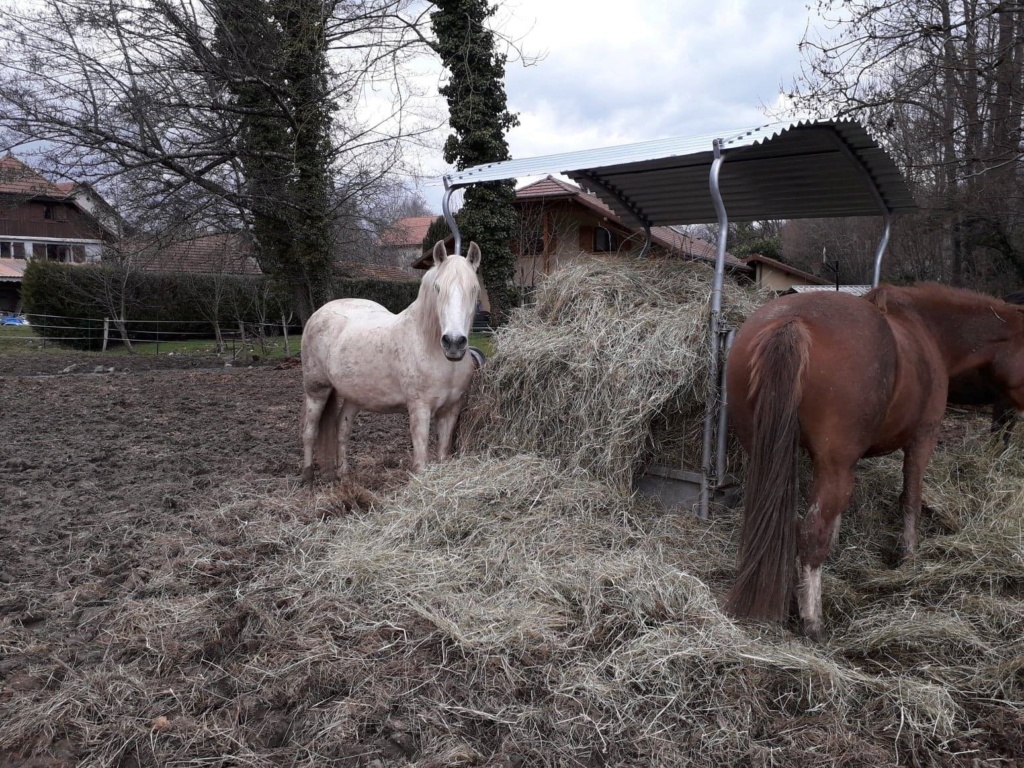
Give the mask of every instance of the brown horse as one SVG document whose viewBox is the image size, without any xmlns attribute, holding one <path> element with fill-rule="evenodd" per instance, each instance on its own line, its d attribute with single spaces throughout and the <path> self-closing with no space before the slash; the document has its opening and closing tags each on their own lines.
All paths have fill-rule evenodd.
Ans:
<svg viewBox="0 0 1024 768">
<path fill-rule="evenodd" d="M 795 555 L 800 557 L 798 604 L 806 635 L 822 637 L 821 571 L 853 489 L 855 465 L 860 458 L 904 449 L 903 490 L 899 501 L 905 520 L 900 545 L 901 556 L 915 551 L 924 471 L 937 441 L 950 377 L 984 367 L 1017 410 L 1024 408 L 1024 308 L 973 292 L 926 284 L 907 288 L 881 286 L 862 299 L 841 293 L 789 295 L 764 305 L 749 318 L 737 334 L 727 365 L 728 416 L 749 456 L 737 580 L 728 597 L 728 610 L 740 617 L 783 621 L 793 592 Z M 809 508 L 801 524 L 796 522 L 798 444 L 807 450 L 814 466 Z"/>
<path fill-rule="evenodd" d="M 992 415 L 991 432 L 1000 434 L 1004 443 L 1008 445 L 1016 419 L 1016 411 L 987 367 L 982 367 L 959 375 L 950 380 L 947 403 L 957 405 L 992 405 Z M 1002 297 L 1004 301 L 1011 304 L 1024 305 L 1024 291 L 1018 291 Z"/>
</svg>

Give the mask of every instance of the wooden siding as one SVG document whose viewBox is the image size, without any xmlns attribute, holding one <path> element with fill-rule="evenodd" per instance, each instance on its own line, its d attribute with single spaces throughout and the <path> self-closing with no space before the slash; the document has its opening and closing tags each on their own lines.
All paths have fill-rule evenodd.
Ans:
<svg viewBox="0 0 1024 768">
<path fill-rule="evenodd" d="M 110 236 L 101 229 L 92 218 L 84 214 L 74 206 L 63 203 L 32 200 L 20 202 L 15 208 L 10 201 L 0 201 L 0 237 L 18 237 L 48 239 L 95 240 L 99 239 L 110 240 Z M 51 219 L 46 216 L 47 208 L 51 213 Z"/>
</svg>

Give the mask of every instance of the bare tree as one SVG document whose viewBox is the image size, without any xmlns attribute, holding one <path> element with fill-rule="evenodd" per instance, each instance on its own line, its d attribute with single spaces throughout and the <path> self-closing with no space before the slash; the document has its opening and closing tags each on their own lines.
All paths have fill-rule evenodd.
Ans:
<svg viewBox="0 0 1024 768">
<path fill-rule="evenodd" d="M 134 352 L 127 326 L 133 312 L 138 310 L 139 283 L 148 266 L 159 253 L 159 244 L 153 240 L 125 239 L 106 247 L 102 264 L 90 266 L 86 273 L 90 278 L 87 283 L 90 298 L 100 304 L 107 317 L 112 321 L 128 352 Z"/>
<path fill-rule="evenodd" d="M 1024 210 L 1020 169 L 1022 109 L 1024 105 L 1024 3 L 989 0 L 821 0 L 818 11 L 833 23 L 827 35 L 809 34 L 801 44 L 807 65 L 792 94 L 798 106 L 827 114 L 854 115 L 866 121 L 894 153 L 914 187 L 925 211 L 915 224 L 917 236 L 941 235 L 943 276 L 955 282 L 970 282 L 998 290 L 1008 267 L 1014 281 L 1024 280 Z"/>
<path fill-rule="evenodd" d="M 42 0 L 30 4 L 7 0 L 0 7 L 0 36 L 4 67 L 0 74 L 0 147 L 35 148 L 39 167 L 98 183 L 118 178 L 128 218 L 144 222 L 169 207 L 254 230 L 265 271 L 291 283 L 305 313 L 321 298 L 336 234 L 333 218 L 360 209 L 381 181 L 401 165 L 401 142 L 435 127 L 437 121 L 417 109 L 417 95 L 403 75 L 407 62 L 423 50 L 424 5 L 405 0 L 245 0 Z M 372 118 L 361 117 L 362 95 L 376 87 L 375 94 L 393 93 L 389 107 Z"/>
</svg>

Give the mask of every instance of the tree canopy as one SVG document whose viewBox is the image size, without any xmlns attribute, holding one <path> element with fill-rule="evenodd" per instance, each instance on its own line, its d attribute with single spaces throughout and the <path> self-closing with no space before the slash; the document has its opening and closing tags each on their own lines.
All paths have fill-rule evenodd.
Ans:
<svg viewBox="0 0 1024 768">
<path fill-rule="evenodd" d="M 41 0 L 31 5 L 8 0 L 0 8 L 0 47 L 5 63 L 0 73 L 0 147 L 32 153 L 37 167 L 98 184 L 128 218 L 143 228 L 162 228 L 181 221 L 205 230 L 247 228 L 256 234 L 262 264 L 269 273 L 290 281 L 307 308 L 321 299 L 332 239 L 347 228 L 330 225 L 342 216 L 356 221 L 367 215 L 380 183 L 401 165 L 403 140 L 434 126 L 418 120 L 410 106 L 416 95 L 402 74 L 407 60 L 425 50 L 426 17 L 403 0 L 151 0 Z M 394 97 L 370 117 L 360 97 L 374 85 Z"/>
<path fill-rule="evenodd" d="M 797 106 L 822 114 L 852 115 L 868 123 L 903 167 L 925 211 L 908 226 L 901 226 L 893 242 L 894 255 L 912 260 L 916 277 L 946 280 L 999 291 L 1024 281 L 1024 180 L 1021 173 L 1021 135 L 1024 104 L 1024 3 L 989 0 L 891 0 L 882 4 L 866 0 L 821 0 L 818 11 L 831 22 L 828 34 L 809 33 L 801 44 L 806 66 L 792 93 Z M 919 242 L 934 242 L 938 250 L 930 260 L 912 254 Z"/>
</svg>

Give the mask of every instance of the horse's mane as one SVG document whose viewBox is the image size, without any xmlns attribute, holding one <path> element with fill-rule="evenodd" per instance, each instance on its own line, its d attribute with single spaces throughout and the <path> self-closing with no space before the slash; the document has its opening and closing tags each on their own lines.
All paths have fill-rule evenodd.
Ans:
<svg viewBox="0 0 1024 768">
<path fill-rule="evenodd" d="M 980 306 L 997 308 L 1005 304 L 1003 299 L 969 289 L 950 286 L 935 282 L 922 282 L 909 286 L 880 285 L 868 294 L 868 298 L 881 307 L 894 300 L 898 302 L 901 297 L 913 297 L 919 300 L 940 302 L 944 305 L 953 308 L 976 309 Z"/>
<path fill-rule="evenodd" d="M 934 298 L 942 301 L 964 306 L 990 305 L 997 306 L 1003 303 L 1002 299 L 970 289 L 950 286 L 935 282 L 922 282 L 907 288 L 926 298 Z"/>
</svg>

